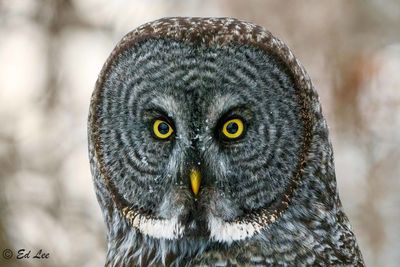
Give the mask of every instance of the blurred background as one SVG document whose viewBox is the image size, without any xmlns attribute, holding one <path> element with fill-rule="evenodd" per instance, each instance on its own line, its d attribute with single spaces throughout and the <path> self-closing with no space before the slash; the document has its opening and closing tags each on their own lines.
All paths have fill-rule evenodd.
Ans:
<svg viewBox="0 0 400 267">
<path fill-rule="evenodd" d="M 324 113 L 329 125 L 335 154 L 337 180 L 343 204 L 357 235 L 367 266 L 399 266 L 400 254 L 400 0 L 279 1 L 198 0 L 153 0 L 0 0 L 0 253 L 8 247 L 14 254 L 13 260 L 6 260 L 0 255 L 0 266 L 43 266 L 60 267 L 75 266 L 94 267 L 103 266 L 106 246 L 104 225 L 94 192 L 88 162 L 86 125 L 90 98 L 98 74 L 105 60 L 118 40 L 130 30 L 148 21 L 167 16 L 228 16 L 250 21 L 265 27 L 288 44 L 308 71 L 319 93 Z M 22 248 L 31 250 L 31 259 L 15 260 L 16 251 Z M 49 260 L 34 260 L 32 255 L 40 249 L 51 254 Z"/>
</svg>

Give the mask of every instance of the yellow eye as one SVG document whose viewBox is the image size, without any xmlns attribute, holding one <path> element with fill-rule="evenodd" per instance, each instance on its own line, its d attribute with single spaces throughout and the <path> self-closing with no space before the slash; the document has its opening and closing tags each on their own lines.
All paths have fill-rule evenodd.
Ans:
<svg viewBox="0 0 400 267">
<path fill-rule="evenodd" d="M 222 128 L 222 132 L 225 137 L 229 139 L 236 139 L 242 136 L 242 135 L 244 131 L 244 124 L 242 120 L 237 118 L 235 119 L 231 119 L 225 122 Z"/>
<path fill-rule="evenodd" d="M 153 128 L 153 132 L 156 137 L 160 139 L 165 139 L 171 136 L 174 131 L 172 127 L 171 127 L 169 123 L 161 119 L 158 119 L 154 121 Z"/>
</svg>

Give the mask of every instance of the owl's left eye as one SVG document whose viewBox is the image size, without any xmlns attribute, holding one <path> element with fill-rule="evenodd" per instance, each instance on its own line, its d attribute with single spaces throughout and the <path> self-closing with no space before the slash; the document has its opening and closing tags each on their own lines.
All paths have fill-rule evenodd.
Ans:
<svg viewBox="0 0 400 267">
<path fill-rule="evenodd" d="M 244 131 L 244 124 L 242 120 L 238 118 L 234 118 L 234 119 L 227 120 L 223 125 L 222 128 L 222 132 L 223 136 L 225 139 L 234 140 L 239 138 L 243 135 Z"/>
<path fill-rule="evenodd" d="M 153 124 L 153 132 L 156 138 L 157 137 L 159 139 L 166 139 L 170 137 L 174 131 L 171 125 L 166 121 L 162 119 L 156 119 Z"/>
</svg>

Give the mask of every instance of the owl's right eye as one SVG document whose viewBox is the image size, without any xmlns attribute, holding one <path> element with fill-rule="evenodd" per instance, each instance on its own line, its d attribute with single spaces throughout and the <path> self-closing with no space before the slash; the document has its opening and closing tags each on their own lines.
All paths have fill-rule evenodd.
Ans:
<svg viewBox="0 0 400 267">
<path fill-rule="evenodd" d="M 153 132 L 155 137 L 159 139 L 164 140 L 168 138 L 172 135 L 174 131 L 171 125 L 166 121 L 162 119 L 156 119 L 153 124 Z"/>
</svg>

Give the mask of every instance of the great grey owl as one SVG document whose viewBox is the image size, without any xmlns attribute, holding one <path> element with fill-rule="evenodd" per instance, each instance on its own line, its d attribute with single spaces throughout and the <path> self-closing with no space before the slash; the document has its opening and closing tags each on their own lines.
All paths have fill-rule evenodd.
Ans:
<svg viewBox="0 0 400 267">
<path fill-rule="evenodd" d="M 127 34 L 114 49 L 101 71 L 91 101 L 88 128 L 90 162 L 97 197 L 106 222 L 108 243 L 106 266 L 333 266 L 363 266 L 363 260 L 349 222 L 343 210 L 337 191 L 332 149 L 328 136 L 328 128 L 322 114 L 317 94 L 305 70 L 286 45 L 260 26 L 230 18 L 165 18 L 144 25 Z"/>
</svg>

